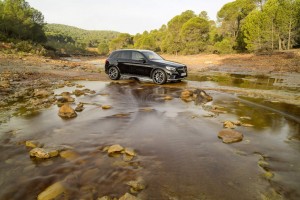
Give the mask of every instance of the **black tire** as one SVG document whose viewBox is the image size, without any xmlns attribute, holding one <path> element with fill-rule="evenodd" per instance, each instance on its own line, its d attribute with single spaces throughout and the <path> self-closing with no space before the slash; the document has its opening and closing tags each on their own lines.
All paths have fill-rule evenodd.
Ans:
<svg viewBox="0 0 300 200">
<path fill-rule="evenodd" d="M 152 77 L 153 82 L 160 85 L 166 83 L 167 79 L 166 73 L 162 70 L 161 69 L 157 69 L 153 72 Z"/>
<path fill-rule="evenodd" d="M 114 66 L 113 66 L 109 68 L 108 71 L 108 75 L 111 80 L 119 80 L 121 75 L 118 68 Z"/>
</svg>

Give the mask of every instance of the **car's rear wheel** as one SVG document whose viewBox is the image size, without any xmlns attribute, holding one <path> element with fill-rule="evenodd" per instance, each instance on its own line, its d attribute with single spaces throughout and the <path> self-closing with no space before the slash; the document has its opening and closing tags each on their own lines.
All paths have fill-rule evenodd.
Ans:
<svg viewBox="0 0 300 200">
<path fill-rule="evenodd" d="M 157 84 L 162 84 L 166 83 L 167 79 L 166 73 L 162 70 L 161 69 L 157 69 L 153 72 L 152 76 L 153 82 Z"/>
<path fill-rule="evenodd" d="M 120 75 L 121 76 L 119 71 L 117 67 L 113 66 L 108 69 L 108 74 L 109 78 L 113 80 L 117 80 L 120 79 Z"/>
</svg>

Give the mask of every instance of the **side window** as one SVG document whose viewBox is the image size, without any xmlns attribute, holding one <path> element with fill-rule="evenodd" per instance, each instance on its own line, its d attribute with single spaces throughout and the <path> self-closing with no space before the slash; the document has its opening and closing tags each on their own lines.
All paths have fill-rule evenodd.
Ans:
<svg viewBox="0 0 300 200">
<path fill-rule="evenodd" d="M 122 51 L 121 53 L 120 51 L 118 58 L 123 59 L 125 59 L 130 60 L 131 58 L 131 52 L 129 51 Z"/>
<path fill-rule="evenodd" d="M 119 54 L 119 52 L 114 52 L 108 57 L 114 59 L 118 57 L 119 57 L 120 52 Z"/>
<path fill-rule="evenodd" d="M 140 60 L 144 59 L 144 57 L 141 53 L 137 52 L 132 52 L 132 60 Z"/>
</svg>

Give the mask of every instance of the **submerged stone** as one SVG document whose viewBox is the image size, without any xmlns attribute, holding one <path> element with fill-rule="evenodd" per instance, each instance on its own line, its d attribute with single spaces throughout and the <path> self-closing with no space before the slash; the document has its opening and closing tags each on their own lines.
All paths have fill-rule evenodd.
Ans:
<svg viewBox="0 0 300 200">
<path fill-rule="evenodd" d="M 31 148 L 41 147 L 44 145 L 42 145 L 37 141 L 31 140 L 33 141 L 27 141 L 25 142 L 25 146 Z"/>
<path fill-rule="evenodd" d="M 223 129 L 223 130 L 219 132 L 218 137 L 222 139 L 224 143 L 232 143 L 242 141 L 243 137 L 243 134 L 239 132 L 229 129 Z"/>
<path fill-rule="evenodd" d="M 106 110 L 104 109 L 111 109 L 113 107 L 109 105 L 103 105 L 102 108 L 102 109 Z"/>
<path fill-rule="evenodd" d="M 51 200 L 57 198 L 57 197 L 65 192 L 65 189 L 62 183 L 61 182 L 57 182 L 53 184 L 47 188 L 41 193 L 39 194 L 37 199 L 40 200 Z"/>
</svg>

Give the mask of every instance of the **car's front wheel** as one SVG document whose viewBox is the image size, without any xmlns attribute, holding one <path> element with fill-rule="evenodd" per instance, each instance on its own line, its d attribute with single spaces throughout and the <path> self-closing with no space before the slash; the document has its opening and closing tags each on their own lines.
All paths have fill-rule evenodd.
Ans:
<svg viewBox="0 0 300 200">
<path fill-rule="evenodd" d="M 162 84 L 166 83 L 167 79 L 166 73 L 162 70 L 161 69 L 157 69 L 153 72 L 152 76 L 153 82 L 157 84 Z"/>
<path fill-rule="evenodd" d="M 121 76 L 119 71 L 117 67 L 113 66 L 108 69 L 108 74 L 109 78 L 113 80 L 117 80 L 120 79 L 120 75 Z"/>
</svg>

